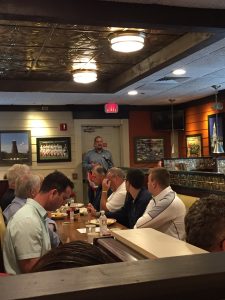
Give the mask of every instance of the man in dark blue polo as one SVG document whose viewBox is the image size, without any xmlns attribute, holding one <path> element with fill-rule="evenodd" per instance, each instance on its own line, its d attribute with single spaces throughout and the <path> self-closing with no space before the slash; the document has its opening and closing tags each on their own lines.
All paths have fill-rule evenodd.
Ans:
<svg viewBox="0 0 225 300">
<path fill-rule="evenodd" d="M 126 176 L 126 187 L 127 193 L 125 202 L 123 207 L 119 210 L 115 212 L 106 212 L 106 216 L 110 218 L 114 218 L 121 224 L 129 228 L 133 228 L 137 221 L 143 214 L 152 196 L 149 192 L 144 186 L 145 177 L 143 172 L 139 169 L 130 169 Z"/>
</svg>

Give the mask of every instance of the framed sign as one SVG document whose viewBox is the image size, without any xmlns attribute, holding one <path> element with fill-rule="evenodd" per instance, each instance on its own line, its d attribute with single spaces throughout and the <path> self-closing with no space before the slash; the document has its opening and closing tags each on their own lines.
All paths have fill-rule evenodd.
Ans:
<svg viewBox="0 0 225 300">
<path fill-rule="evenodd" d="M 14 130 L 12 131 L 0 131 L 0 165 L 26 164 L 30 165 L 32 164 L 31 143 L 31 132 L 28 130 Z"/>
<path fill-rule="evenodd" d="M 194 135 L 190 135 L 186 136 L 186 141 L 187 157 L 201 157 L 202 155 L 202 135 L 200 134 L 196 134 Z"/>
<path fill-rule="evenodd" d="M 38 138 L 36 139 L 37 145 L 37 162 L 39 163 L 52 162 L 66 162 L 71 161 L 71 146 L 70 137 L 55 137 L 53 138 Z"/>
<path fill-rule="evenodd" d="M 138 163 L 152 162 L 161 160 L 164 156 L 164 139 L 162 138 L 150 138 L 142 137 L 138 137 L 136 138 L 135 139 L 135 161 Z"/>
<path fill-rule="evenodd" d="M 222 154 L 225 153 L 224 148 L 225 150 L 225 144 L 224 146 L 225 140 L 225 135 L 224 137 L 225 132 L 224 127 L 224 113 L 219 113 L 217 114 L 209 115 L 208 118 L 208 125 L 209 145 L 209 149 L 210 155 Z"/>
</svg>

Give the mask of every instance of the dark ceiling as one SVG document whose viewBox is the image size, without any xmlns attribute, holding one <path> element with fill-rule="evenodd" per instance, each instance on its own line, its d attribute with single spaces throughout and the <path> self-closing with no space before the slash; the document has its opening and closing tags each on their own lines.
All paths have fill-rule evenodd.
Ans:
<svg viewBox="0 0 225 300">
<path fill-rule="evenodd" d="M 225 24 L 224 11 L 196 8 L 173 7 L 150 4 L 119 3 L 107 1 L 81 0 L 47 0 L 43 1 L 31 0 L 2 0 L 0 4 L 0 32 L 1 36 L 0 55 L 0 92 L 26 92 L 81 93 L 112 94 L 156 72 L 221 39 L 225 36 L 224 31 Z M 137 53 L 123 54 L 113 51 L 110 46 L 109 37 L 115 30 L 115 26 L 121 30 L 136 29 L 146 33 L 145 48 Z M 90 85 L 75 84 L 72 79 L 73 64 L 79 65 L 83 59 L 95 61 L 97 66 L 98 80 Z"/>
<path fill-rule="evenodd" d="M 113 33 L 113 28 L 92 26 L 66 25 L 53 24 L 40 22 L 8 21 L 0 21 L 0 33 L 1 37 L 0 56 L 0 79 L 12 80 L 59 81 L 72 81 L 73 63 L 82 69 L 82 62 L 84 59 L 96 61 L 99 82 L 106 82 L 137 64 L 149 56 L 163 48 L 181 36 L 184 32 L 176 32 L 161 30 L 142 30 L 146 33 L 145 46 L 141 51 L 130 54 L 125 54 L 113 51 L 110 46 L 109 36 Z"/>
</svg>

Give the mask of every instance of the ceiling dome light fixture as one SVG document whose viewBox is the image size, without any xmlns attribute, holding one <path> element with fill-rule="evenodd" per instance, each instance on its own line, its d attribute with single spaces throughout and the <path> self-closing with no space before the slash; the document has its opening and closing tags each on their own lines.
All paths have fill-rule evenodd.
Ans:
<svg viewBox="0 0 225 300">
<path fill-rule="evenodd" d="M 145 34 L 142 32 L 135 32 L 127 31 L 125 32 L 115 32 L 115 33 L 111 35 L 110 40 L 112 49 L 115 51 L 126 53 L 133 52 L 140 50 L 144 47 L 144 42 Z"/>
<path fill-rule="evenodd" d="M 138 93 L 136 90 L 132 90 L 128 92 L 128 95 L 134 96 L 132 95 L 137 95 Z"/>
<path fill-rule="evenodd" d="M 181 68 L 179 69 L 175 69 L 172 73 L 175 75 L 184 75 L 186 72 L 187 71 Z"/>
<path fill-rule="evenodd" d="M 78 83 L 87 84 L 93 82 L 97 80 L 97 74 L 95 70 L 76 70 L 75 72 L 74 70 L 73 76 L 73 80 Z"/>
</svg>

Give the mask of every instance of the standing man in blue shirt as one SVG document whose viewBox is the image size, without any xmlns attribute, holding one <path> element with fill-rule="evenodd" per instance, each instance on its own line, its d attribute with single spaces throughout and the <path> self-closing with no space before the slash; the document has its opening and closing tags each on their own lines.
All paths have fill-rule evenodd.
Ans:
<svg viewBox="0 0 225 300">
<path fill-rule="evenodd" d="M 89 172 L 91 171 L 94 166 L 98 164 L 102 166 L 106 171 L 112 167 L 113 167 L 113 164 L 112 155 L 110 151 L 103 149 L 103 138 L 99 136 L 96 136 L 94 139 L 94 149 L 88 151 L 84 158 L 83 165 L 85 169 Z"/>
<path fill-rule="evenodd" d="M 87 172 L 88 188 L 88 197 L 90 202 L 93 197 L 95 185 L 91 180 L 91 172 L 93 168 L 94 167 L 98 165 L 104 168 L 106 171 L 114 166 L 113 164 L 112 155 L 110 151 L 103 149 L 103 138 L 100 136 L 96 136 L 94 139 L 94 149 L 88 151 L 84 157 L 83 166 Z"/>
</svg>

